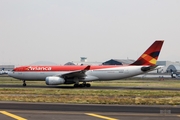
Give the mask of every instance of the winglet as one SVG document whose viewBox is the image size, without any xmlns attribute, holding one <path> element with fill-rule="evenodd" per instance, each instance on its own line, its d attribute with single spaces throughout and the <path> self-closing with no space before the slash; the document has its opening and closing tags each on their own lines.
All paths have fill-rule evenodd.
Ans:
<svg viewBox="0 0 180 120">
<path fill-rule="evenodd" d="M 85 68 L 84 69 L 85 71 L 90 70 L 90 65 L 89 65 Z"/>
<path fill-rule="evenodd" d="M 133 63 L 130 65 L 149 65 L 153 66 L 151 65 L 156 65 L 157 60 L 161 50 L 164 40 L 158 40 L 154 42 L 141 56 Z"/>
<path fill-rule="evenodd" d="M 81 69 L 81 73 L 85 73 L 86 72 L 89 70 L 90 70 L 90 65 L 89 65 L 86 67 L 82 70 Z"/>
</svg>

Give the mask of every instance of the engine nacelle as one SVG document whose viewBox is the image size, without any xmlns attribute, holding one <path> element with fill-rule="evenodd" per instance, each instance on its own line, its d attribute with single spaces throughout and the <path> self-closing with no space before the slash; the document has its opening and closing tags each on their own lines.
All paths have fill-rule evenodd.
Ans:
<svg viewBox="0 0 180 120">
<path fill-rule="evenodd" d="M 54 76 L 49 76 L 51 77 L 46 77 L 45 81 L 47 85 L 57 85 L 65 83 L 65 80 L 62 78 Z"/>
</svg>

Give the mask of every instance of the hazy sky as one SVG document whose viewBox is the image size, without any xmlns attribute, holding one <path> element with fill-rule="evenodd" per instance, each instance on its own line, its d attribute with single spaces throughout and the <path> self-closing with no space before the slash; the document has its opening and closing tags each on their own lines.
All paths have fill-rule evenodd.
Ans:
<svg viewBox="0 0 180 120">
<path fill-rule="evenodd" d="M 69 61 L 79 61 L 81 56 L 88 57 L 88 61 L 105 61 L 112 58 L 117 59 L 136 59 L 157 39 L 163 39 L 165 40 L 163 48 L 160 55 L 159 60 L 180 61 L 180 0 L 0 0 L 0 64 L 28 65 L 37 61 L 51 61 L 59 64 L 63 64 Z"/>
</svg>

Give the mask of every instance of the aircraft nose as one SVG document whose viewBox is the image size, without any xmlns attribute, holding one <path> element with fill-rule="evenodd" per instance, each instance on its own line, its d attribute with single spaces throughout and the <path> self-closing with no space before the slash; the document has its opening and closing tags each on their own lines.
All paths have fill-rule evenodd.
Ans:
<svg viewBox="0 0 180 120">
<path fill-rule="evenodd" d="M 13 72 L 11 71 L 10 70 L 7 74 L 9 75 L 7 76 L 12 76 Z"/>
</svg>

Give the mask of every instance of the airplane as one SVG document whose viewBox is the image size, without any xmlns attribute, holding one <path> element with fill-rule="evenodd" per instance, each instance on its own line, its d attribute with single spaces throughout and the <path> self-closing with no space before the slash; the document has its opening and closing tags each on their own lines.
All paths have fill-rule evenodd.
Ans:
<svg viewBox="0 0 180 120">
<path fill-rule="evenodd" d="M 180 74 L 177 72 L 175 72 L 171 69 L 170 68 L 171 74 L 171 78 L 176 78 L 176 79 L 180 78 Z"/>
<path fill-rule="evenodd" d="M 19 79 L 23 81 L 23 86 L 26 86 L 26 81 L 30 80 L 33 81 L 45 81 L 46 84 L 49 85 L 72 84 L 74 84 L 74 87 L 91 87 L 91 84 L 86 82 L 99 81 L 103 81 L 118 80 L 131 77 L 142 74 L 154 70 L 159 69 L 158 65 L 156 65 L 156 62 L 160 53 L 164 40 L 157 40 L 133 63 L 129 65 L 95 65 L 97 66 L 91 65 L 86 65 L 76 66 L 78 65 L 70 66 L 22 66 L 14 68 L 13 70 L 8 72 L 8 75 L 14 78 Z"/>
<path fill-rule="evenodd" d="M 3 67 L 1 71 L 0 70 L 0 75 L 8 74 L 9 71 L 5 71 Z"/>
</svg>

